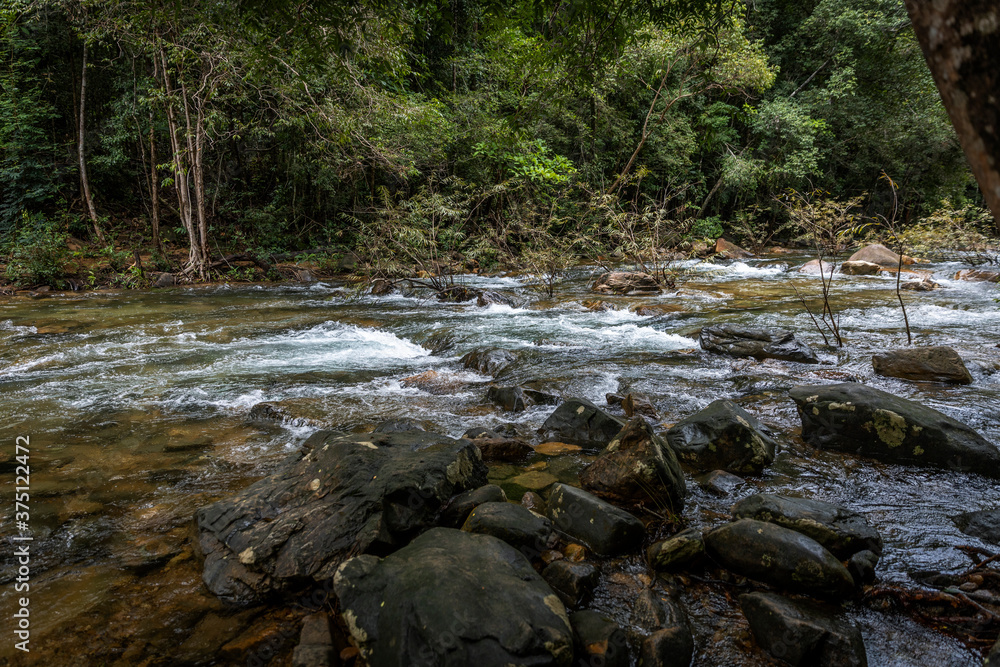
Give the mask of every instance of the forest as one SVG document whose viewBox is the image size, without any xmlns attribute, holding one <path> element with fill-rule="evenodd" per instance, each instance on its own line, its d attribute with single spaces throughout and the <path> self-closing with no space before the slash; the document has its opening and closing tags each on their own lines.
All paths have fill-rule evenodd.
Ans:
<svg viewBox="0 0 1000 667">
<path fill-rule="evenodd" d="M 992 223 L 914 35 L 903 0 L 694 0 L 689 2 L 424 0 L 394 3 L 167 0 L 6 0 L 0 16 L 0 246 L 6 282 L 17 285 L 144 287 L 152 270 L 174 272 L 185 281 L 277 279 L 273 258 L 307 259 L 322 269 L 386 276 L 509 267 L 554 271 L 580 258 L 623 257 L 643 262 L 664 247 L 692 253 L 722 235 L 756 251 L 776 242 L 793 243 L 807 232 L 796 209 L 849 211 L 850 230 L 903 229 L 915 245 L 962 247 L 981 241 Z"/>
</svg>

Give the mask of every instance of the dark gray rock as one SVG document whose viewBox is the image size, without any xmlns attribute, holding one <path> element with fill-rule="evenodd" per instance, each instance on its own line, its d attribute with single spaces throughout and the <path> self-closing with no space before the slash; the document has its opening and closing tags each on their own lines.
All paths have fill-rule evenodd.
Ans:
<svg viewBox="0 0 1000 667">
<path fill-rule="evenodd" d="M 877 530 L 859 513 L 839 505 L 822 501 L 769 494 L 756 494 L 745 498 L 733 505 L 731 512 L 734 518 L 748 518 L 777 524 L 809 536 L 827 548 L 833 555 L 842 560 L 846 560 L 859 551 L 868 550 L 879 556 L 883 549 L 883 541 Z"/>
<path fill-rule="evenodd" d="M 543 498 L 538 493 L 531 491 L 526 491 L 521 499 L 521 505 L 530 510 L 539 514 L 544 515 L 546 514 L 546 504 Z"/>
<path fill-rule="evenodd" d="M 505 667 L 509 664 L 568 667 L 573 660 L 573 634 L 566 612 L 558 597 L 517 550 L 495 537 L 436 527 L 420 536 L 405 547 L 381 560 L 368 554 L 346 561 L 335 574 L 334 589 L 346 624 L 367 663 L 375 667 L 416 667 L 449 666 Z"/>
<path fill-rule="evenodd" d="M 426 431 L 424 424 L 415 420 L 408 418 L 400 418 L 382 422 L 375 426 L 373 433 L 393 433 L 409 431 Z"/>
<path fill-rule="evenodd" d="M 485 484 L 487 470 L 478 448 L 470 442 L 420 431 L 344 435 L 321 430 L 309 438 L 298 453 L 292 456 L 278 472 L 259 481 L 234 496 L 216 502 L 197 512 L 198 546 L 205 559 L 202 579 L 217 596 L 248 603 L 307 582 L 329 579 L 345 558 L 357 553 L 384 552 L 403 545 L 416 534 L 432 526 L 442 506 L 456 494 Z"/>
<path fill-rule="evenodd" d="M 585 399 L 571 398 L 562 403 L 545 421 L 539 431 L 543 441 L 557 441 L 580 445 L 582 447 L 593 449 L 602 449 L 626 426 L 624 421 L 607 413 Z"/>
<path fill-rule="evenodd" d="M 819 362 L 815 352 L 806 344 L 796 340 L 792 332 L 784 330 L 756 329 L 731 325 L 717 325 L 703 328 L 699 336 L 701 348 L 710 352 L 736 357 L 749 357 L 757 359 L 773 358 L 781 360 L 813 364 Z"/>
<path fill-rule="evenodd" d="M 615 621 L 595 611 L 585 610 L 569 614 L 570 621 L 576 635 L 580 657 L 579 663 L 586 665 L 603 665 L 607 667 L 629 667 L 630 661 L 625 633 Z"/>
<path fill-rule="evenodd" d="M 704 539 L 701 531 L 693 528 L 688 528 L 666 539 L 655 543 L 647 549 L 647 560 L 654 569 L 665 571 L 676 571 L 687 567 L 702 559 L 705 552 Z"/>
<path fill-rule="evenodd" d="M 706 551 L 713 560 L 732 572 L 791 591 L 830 597 L 849 597 L 854 591 L 854 580 L 844 566 L 826 549 L 816 541 L 800 533 L 774 524 L 748 519 L 741 519 L 713 530 L 704 535 Z"/>
<path fill-rule="evenodd" d="M 490 502 L 507 502 L 505 492 L 498 486 L 493 484 L 489 484 L 484 486 L 466 491 L 452 498 L 442 512 L 438 523 L 444 527 L 459 528 L 463 525 L 473 509 L 482 504 Z"/>
<path fill-rule="evenodd" d="M 682 471 L 673 450 L 654 432 L 643 417 L 633 417 L 615 437 L 593 463 L 586 467 L 580 474 L 581 484 L 586 490 L 613 503 L 631 506 L 650 505 L 678 514 L 683 509 L 686 486 Z"/>
<path fill-rule="evenodd" d="M 592 564 L 581 562 L 573 562 L 566 560 L 556 560 L 545 567 L 542 573 L 543 577 L 568 608 L 574 608 L 588 600 L 599 581 L 599 571 Z"/>
<path fill-rule="evenodd" d="M 592 288 L 596 292 L 607 294 L 617 294 L 622 295 L 636 292 L 651 293 L 657 293 L 662 291 L 656 278 L 646 273 L 638 272 L 625 272 L 617 271 L 603 274 L 597 278 Z"/>
<path fill-rule="evenodd" d="M 946 346 L 926 346 L 905 348 L 887 351 L 873 355 L 872 361 L 875 372 L 880 375 L 918 381 L 929 381 L 962 384 L 971 384 L 973 379 L 961 357 L 953 348 Z"/>
<path fill-rule="evenodd" d="M 157 273 L 156 277 L 152 283 L 152 287 L 157 288 L 162 288 L 172 286 L 176 283 L 175 278 L 173 274 L 165 272 Z"/>
<path fill-rule="evenodd" d="M 494 305 L 504 305 L 513 308 L 519 308 L 525 305 L 525 300 L 515 296 L 494 291 L 485 290 L 478 293 L 477 298 L 477 306 L 484 307 Z"/>
<path fill-rule="evenodd" d="M 1000 639 L 998 639 L 992 647 L 984 662 L 984 667 L 1000 667 Z"/>
<path fill-rule="evenodd" d="M 855 582 L 856 586 L 868 585 L 874 583 L 876 576 L 875 569 L 878 562 L 879 556 L 873 552 L 868 550 L 862 550 L 851 555 L 847 564 L 847 568 Z"/>
<path fill-rule="evenodd" d="M 964 533 L 991 543 L 1000 545 L 1000 508 L 996 509 L 966 512 L 957 515 L 951 518 L 958 528 Z"/>
<path fill-rule="evenodd" d="M 292 667 L 328 667 L 334 663 L 335 655 L 328 619 L 325 613 L 320 612 L 304 617 L 299 643 L 294 650 L 292 660 Z"/>
<path fill-rule="evenodd" d="M 718 469 L 733 473 L 758 474 L 774 460 L 777 443 L 764 432 L 764 426 L 753 416 L 731 401 L 719 399 L 700 411 L 678 422 L 666 432 L 666 439 L 682 461 L 704 470 Z"/>
<path fill-rule="evenodd" d="M 549 541 L 552 536 L 552 525 L 550 520 L 537 515 L 520 505 L 504 502 L 487 502 L 474 508 L 463 525 L 462 530 L 468 532 L 491 535 L 508 543 L 530 559 L 539 556 L 549 545 Z"/>
<path fill-rule="evenodd" d="M 632 551 L 641 543 L 645 530 L 642 522 L 632 515 L 583 490 L 562 484 L 554 484 L 547 502 L 547 515 L 557 530 L 583 543 L 598 554 L 611 555 Z"/>
<path fill-rule="evenodd" d="M 487 400 L 508 412 L 520 412 L 525 410 L 526 406 L 525 397 L 523 391 L 520 387 L 503 387 L 492 385 L 488 388 L 486 396 Z"/>
<path fill-rule="evenodd" d="M 480 437 L 473 440 L 482 452 L 483 460 L 490 462 L 520 462 L 534 454 L 534 449 L 526 442 L 518 438 L 496 437 Z"/>
<path fill-rule="evenodd" d="M 513 352 L 508 350 L 488 348 L 479 348 L 469 352 L 461 358 L 461 363 L 466 367 L 482 374 L 495 377 L 517 361 L 517 355 Z"/>
<path fill-rule="evenodd" d="M 867 655 L 861 634 L 857 627 L 843 619 L 834 612 L 814 603 L 791 599 L 771 593 L 751 593 L 740 596 L 739 601 L 756 642 L 772 656 L 790 665 L 808 667 L 867 667 Z"/>
<path fill-rule="evenodd" d="M 679 627 L 685 629 L 690 636 L 690 624 L 686 611 L 679 601 L 672 595 L 646 588 L 637 598 L 633 604 L 631 616 L 631 623 L 645 632 L 654 632 L 660 629 Z"/>
<path fill-rule="evenodd" d="M 856 383 L 796 387 L 791 390 L 790 397 L 795 401 L 803 425 L 802 434 L 805 441 L 817 447 L 862 455 L 893 463 L 929 466 L 954 470 L 975 472 L 990 477 L 1000 477 L 1000 450 L 968 426 L 929 407 Z"/>
<path fill-rule="evenodd" d="M 690 630 L 679 626 L 654 631 L 643 640 L 640 649 L 639 666 L 644 667 L 689 667 L 694 653 L 694 643 Z"/>
<path fill-rule="evenodd" d="M 741 486 L 746 483 L 744 479 L 738 476 L 722 470 L 715 470 L 699 476 L 695 478 L 698 484 L 707 491 L 719 496 L 723 496 L 730 495 Z"/>
</svg>

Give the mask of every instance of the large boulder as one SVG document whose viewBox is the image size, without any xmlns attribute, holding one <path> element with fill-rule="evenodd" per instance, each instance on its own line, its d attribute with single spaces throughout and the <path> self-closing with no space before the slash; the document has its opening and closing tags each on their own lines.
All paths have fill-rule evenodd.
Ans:
<svg viewBox="0 0 1000 667">
<path fill-rule="evenodd" d="M 765 433 L 763 425 L 753 416 L 731 401 L 720 399 L 712 403 L 701 411 L 680 421 L 667 431 L 666 440 L 682 460 L 702 470 L 722 470 L 733 473 L 749 473 L 758 474 L 774 460 L 777 443 Z"/>
<path fill-rule="evenodd" d="M 796 270 L 800 273 L 830 276 L 834 272 L 835 265 L 818 259 L 814 259 L 807 262 Z"/>
<path fill-rule="evenodd" d="M 463 366 L 483 374 L 495 377 L 508 367 L 517 361 L 517 355 L 509 350 L 490 348 L 476 348 L 465 355 L 460 359 Z"/>
<path fill-rule="evenodd" d="M 723 256 L 728 259 L 740 259 L 754 257 L 753 253 L 749 252 L 737 245 L 720 237 L 715 244 L 715 253 Z"/>
<path fill-rule="evenodd" d="M 381 560 L 369 554 L 350 559 L 337 570 L 333 585 L 344 620 L 366 663 L 374 667 L 449 666 L 505 667 L 512 664 L 569 667 L 573 658 L 573 634 L 563 603 L 518 551 L 495 537 L 435 527 L 414 540 L 409 545 Z"/>
<path fill-rule="evenodd" d="M 683 507 L 686 487 L 682 471 L 673 450 L 657 435 L 643 417 L 633 417 L 597 458 L 580 473 L 580 480 L 583 488 L 598 496 L 615 503 L 635 506 L 648 504 L 679 514 Z"/>
<path fill-rule="evenodd" d="M 592 289 L 597 292 L 607 294 L 618 294 L 622 295 L 634 292 L 660 292 L 660 286 L 656 278 L 646 273 L 638 272 L 623 272 L 618 271 L 602 274 L 595 282 Z"/>
<path fill-rule="evenodd" d="M 852 594 L 854 587 L 853 578 L 843 564 L 824 547 L 810 537 L 775 524 L 749 519 L 741 519 L 710 531 L 704 535 L 706 551 L 711 558 L 727 569 L 740 575 L 795 592 L 827 597 L 846 597 Z"/>
<path fill-rule="evenodd" d="M 602 449 L 610 443 L 625 425 L 624 421 L 602 410 L 589 401 L 579 398 L 571 398 L 562 403 L 546 420 L 538 431 L 544 441 L 556 441 L 579 445 L 591 449 Z"/>
<path fill-rule="evenodd" d="M 849 257 L 849 262 L 866 262 L 876 264 L 885 267 L 898 267 L 900 259 L 899 255 L 888 248 L 881 244 L 871 244 L 862 248 Z M 902 263 L 905 265 L 915 264 L 915 259 L 904 255 Z"/>
<path fill-rule="evenodd" d="M 739 602 L 755 640 L 765 651 L 784 663 L 798 667 L 867 667 L 867 656 L 860 630 L 832 610 L 811 602 L 795 600 L 775 594 L 758 592 L 740 595 Z"/>
<path fill-rule="evenodd" d="M 842 262 L 840 268 L 840 272 L 845 275 L 866 276 L 876 275 L 881 271 L 882 267 L 878 264 L 868 261 L 849 261 Z"/>
<path fill-rule="evenodd" d="M 731 512 L 734 518 L 746 518 L 773 523 L 797 531 L 814 539 L 825 547 L 839 559 L 846 560 L 859 551 L 868 550 L 879 556 L 883 549 L 883 542 L 879 533 L 861 514 L 839 505 L 822 501 L 769 494 L 756 494 L 742 499 L 733 506 Z"/>
<path fill-rule="evenodd" d="M 1000 450 L 971 428 L 942 413 L 922 405 L 858 383 L 795 387 L 789 393 L 795 402 L 803 425 L 802 434 L 806 442 L 821 448 L 858 454 L 893 463 L 930 466 L 954 470 L 977 472 L 988 477 L 1000 477 Z"/>
<path fill-rule="evenodd" d="M 872 359 L 875 372 L 880 375 L 918 381 L 932 381 L 962 384 L 971 384 L 973 379 L 960 356 L 953 348 L 946 346 L 931 346 L 929 347 L 916 347 L 891 350 L 874 355 Z"/>
<path fill-rule="evenodd" d="M 991 543 L 1000 545 L 1000 508 L 960 513 L 952 518 L 958 528 L 964 533 Z"/>
<path fill-rule="evenodd" d="M 557 483 L 553 487 L 546 504 L 546 513 L 557 530 L 583 543 L 595 552 L 604 555 L 614 555 L 628 552 L 639 547 L 645 532 L 642 522 L 627 512 L 581 489 Z"/>
<path fill-rule="evenodd" d="M 814 351 L 806 344 L 796 340 L 792 332 L 778 329 L 756 329 L 732 325 L 717 325 L 703 328 L 699 336 L 699 342 L 702 349 L 710 352 L 737 357 L 750 357 L 758 360 L 768 358 L 806 363 L 818 363 L 818 359 Z"/>
<path fill-rule="evenodd" d="M 234 495 L 197 511 L 198 546 L 205 557 L 203 579 L 210 590 L 218 596 L 240 602 L 254 602 L 267 595 L 309 582 L 329 579 L 340 564 L 351 555 L 372 550 L 384 552 L 403 545 L 415 535 L 433 525 L 442 506 L 456 494 L 485 485 L 487 472 L 478 449 L 471 442 L 420 431 L 345 435 L 321 430 L 309 438 L 298 453 L 277 472 Z"/>
</svg>

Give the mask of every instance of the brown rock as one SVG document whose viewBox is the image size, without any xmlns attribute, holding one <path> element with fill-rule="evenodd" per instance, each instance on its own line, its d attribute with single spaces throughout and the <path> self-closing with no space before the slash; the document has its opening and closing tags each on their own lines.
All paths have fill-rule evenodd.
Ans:
<svg viewBox="0 0 1000 667">
<path fill-rule="evenodd" d="M 648 398 L 634 395 L 630 393 L 624 396 L 612 393 L 606 394 L 606 401 L 609 406 L 621 406 L 627 417 L 630 418 L 636 414 L 640 414 L 656 420 L 658 416 L 656 410 Z"/>
<path fill-rule="evenodd" d="M 535 452 L 543 455 L 554 456 L 581 451 L 582 448 L 577 445 L 566 443 L 552 441 L 539 444 L 535 448 Z"/>
<path fill-rule="evenodd" d="M 467 383 L 451 374 L 441 373 L 433 370 L 429 370 L 417 375 L 407 377 L 400 380 L 400 384 L 405 387 L 415 387 L 435 395 L 443 395 L 455 393 Z"/>
<path fill-rule="evenodd" d="M 900 258 L 898 254 L 881 244 L 872 244 L 862 248 L 853 254 L 849 259 L 850 262 L 861 261 L 873 263 L 885 267 L 898 267 Z M 914 258 L 903 255 L 902 264 L 906 265 L 915 264 Z"/>
<path fill-rule="evenodd" d="M 820 274 L 822 265 L 822 272 L 824 275 L 828 275 L 834 270 L 834 265 L 827 262 L 822 262 L 817 259 L 809 261 L 798 269 L 798 272 L 809 274 Z"/>
<path fill-rule="evenodd" d="M 897 349 L 874 355 L 872 361 L 875 372 L 880 375 L 911 380 L 945 382 L 961 384 L 971 384 L 973 380 L 962 359 L 953 348 L 945 346 L 934 346 Z"/>
<path fill-rule="evenodd" d="M 619 310 L 615 304 L 601 300 L 586 300 L 582 302 L 583 307 L 594 312 L 602 312 Z"/>
<path fill-rule="evenodd" d="M 840 268 L 840 272 L 845 275 L 854 275 L 863 276 L 876 275 L 880 272 L 882 267 L 880 265 L 867 261 L 844 261 Z"/>
<path fill-rule="evenodd" d="M 606 294 L 628 294 L 634 292 L 660 292 L 660 285 L 654 277 L 646 273 L 638 272 L 610 272 L 602 275 L 598 278 L 593 287 L 594 291 Z"/>
<path fill-rule="evenodd" d="M 976 282 L 987 282 L 1000 283 L 1000 272 L 983 270 L 967 269 L 958 271 L 955 276 L 956 280 Z"/>
<path fill-rule="evenodd" d="M 925 278 L 921 280 L 909 281 L 900 285 L 900 289 L 921 292 L 930 291 L 941 288 L 939 284 L 928 278 Z"/>
<path fill-rule="evenodd" d="M 728 241 L 723 238 L 719 238 L 716 243 L 715 252 L 729 259 L 739 259 L 753 257 L 753 254 L 743 249 L 735 244 Z"/>
<path fill-rule="evenodd" d="M 645 317 L 653 316 L 654 317 L 667 315 L 680 312 L 685 312 L 685 308 L 678 304 L 641 304 L 636 306 L 632 309 L 636 314 Z"/>
</svg>

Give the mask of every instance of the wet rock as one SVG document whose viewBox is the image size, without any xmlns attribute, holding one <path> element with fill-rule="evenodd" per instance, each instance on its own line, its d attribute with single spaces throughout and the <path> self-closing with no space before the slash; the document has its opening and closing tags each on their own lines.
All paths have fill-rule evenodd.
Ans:
<svg viewBox="0 0 1000 667">
<path fill-rule="evenodd" d="M 552 525 L 550 520 L 535 514 L 520 505 L 504 502 L 486 502 L 474 508 L 462 527 L 463 531 L 481 534 L 491 535 L 509 544 L 530 558 L 535 557 L 548 547 L 549 540 L 552 535 Z"/>
<path fill-rule="evenodd" d="M 376 279 L 371 281 L 370 286 L 370 294 L 374 296 L 382 296 L 391 293 L 395 288 L 394 282 L 386 279 Z"/>
<path fill-rule="evenodd" d="M 872 263 L 880 266 L 896 268 L 900 262 L 900 256 L 888 248 L 881 244 L 871 244 L 862 248 L 856 252 L 849 258 L 848 262 L 863 262 Z M 902 264 L 906 265 L 915 264 L 915 259 L 904 255 Z"/>
<path fill-rule="evenodd" d="M 309 283 L 316 282 L 316 279 L 308 269 L 299 269 L 297 270 L 293 269 L 292 272 L 294 278 L 296 282 L 305 283 Z"/>
<path fill-rule="evenodd" d="M 790 665 L 808 667 L 867 667 L 867 656 L 861 634 L 858 628 L 831 611 L 814 603 L 791 599 L 771 593 L 751 593 L 740 596 L 739 601 L 755 640 L 762 648 L 774 657 Z"/>
<path fill-rule="evenodd" d="M 946 346 L 933 346 L 931 347 L 916 347 L 891 350 L 874 355 L 872 359 L 874 370 L 879 375 L 919 381 L 932 381 L 962 384 L 971 384 L 973 379 L 960 356 L 953 348 Z"/>
<path fill-rule="evenodd" d="M 557 560 L 547 565 L 542 572 L 543 577 L 568 608 L 574 608 L 587 601 L 599 582 L 599 571 L 593 565 L 586 563 L 578 563 L 567 560 Z"/>
<path fill-rule="evenodd" d="M 651 504 L 679 514 L 683 508 L 686 487 L 682 471 L 673 450 L 657 435 L 642 417 L 635 417 L 628 422 L 596 460 L 579 473 L 582 487 L 593 494 L 617 504 L 632 505 Z"/>
<path fill-rule="evenodd" d="M 449 329 L 443 329 L 433 332 L 419 345 L 428 350 L 434 355 L 441 355 L 451 350 L 455 347 L 457 340 L 455 333 Z"/>
<path fill-rule="evenodd" d="M 874 583 L 876 576 L 875 570 L 879 557 L 876 553 L 868 550 L 863 550 L 851 555 L 847 564 L 847 568 L 855 582 L 856 586 L 868 585 Z"/>
<path fill-rule="evenodd" d="M 811 538 L 795 531 L 774 524 L 748 519 L 741 519 L 713 530 L 704 535 L 706 551 L 717 563 L 734 573 L 792 591 L 820 596 L 845 597 L 852 595 L 854 582 L 846 568 L 823 546 Z"/>
<path fill-rule="evenodd" d="M 281 422 L 292 418 L 292 416 L 282 407 L 275 403 L 269 402 L 261 402 L 252 406 L 249 412 L 248 418 L 252 421 L 270 421 Z"/>
<path fill-rule="evenodd" d="M 635 395 L 631 393 L 624 395 L 612 393 L 607 393 L 605 396 L 608 406 L 620 406 L 629 419 L 637 413 L 655 420 L 658 416 L 655 408 L 647 397 Z"/>
<path fill-rule="evenodd" d="M 991 282 L 996 283 L 1000 282 L 1000 272 L 984 270 L 968 269 L 958 271 L 953 278 L 959 280 L 975 282 Z"/>
<path fill-rule="evenodd" d="M 753 253 L 747 251 L 737 245 L 722 238 L 718 238 L 715 247 L 715 253 L 719 254 L 728 259 L 740 259 L 754 257 Z"/>
<path fill-rule="evenodd" d="M 718 325 L 703 328 L 699 336 L 699 342 L 702 349 L 710 352 L 737 357 L 751 357 L 759 360 L 768 358 L 805 363 L 818 363 L 818 359 L 814 351 L 806 344 L 796 340 L 792 332 L 783 330 L 754 329 L 732 325 Z"/>
<path fill-rule="evenodd" d="M 408 418 L 401 418 L 384 421 L 375 426 L 373 433 L 392 433 L 410 431 L 426 431 L 426 422 L 422 422 Z"/>
<path fill-rule="evenodd" d="M 1000 639 L 998 639 L 992 647 L 984 662 L 984 667 L 1000 667 Z"/>
<path fill-rule="evenodd" d="M 589 401 L 579 398 L 571 398 L 562 403 L 545 421 L 539 431 L 543 440 L 553 440 L 573 444 L 592 449 L 602 449 L 626 426 L 624 421 L 605 412 Z"/>
<path fill-rule="evenodd" d="M 335 653 L 327 615 L 321 612 L 304 617 L 299 643 L 292 654 L 292 667 L 328 667 L 333 664 Z"/>
<path fill-rule="evenodd" d="M 404 387 L 417 388 L 433 395 L 450 395 L 458 392 L 468 385 L 467 381 L 451 373 L 441 373 L 433 370 L 429 370 L 422 373 L 404 378 L 400 380 L 400 385 Z"/>
<path fill-rule="evenodd" d="M 259 481 L 237 494 L 199 510 L 196 516 L 200 549 L 205 559 L 202 579 L 217 596 L 247 603 L 309 580 L 320 581 L 330 578 L 342 561 L 352 554 L 396 548 L 432 524 L 442 506 L 456 494 L 485 484 L 487 471 L 478 449 L 471 442 L 418 431 L 396 433 L 344 435 L 321 430 L 309 438 L 300 450 L 278 472 Z"/>
<path fill-rule="evenodd" d="M 856 383 L 797 387 L 791 390 L 790 397 L 795 401 L 803 425 L 802 434 L 805 441 L 817 447 L 858 454 L 893 463 L 930 466 L 954 470 L 975 472 L 990 477 L 1000 477 L 1000 451 L 971 428 L 929 407 Z"/>
<path fill-rule="evenodd" d="M 490 462 L 496 461 L 501 462 L 517 462 L 522 461 L 534 453 L 533 448 L 526 442 L 517 438 L 508 438 L 499 437 L 495 438 L 480 438 L 473 440 L 480 449 L 484 460 Z"/>
<path fill-rule="evenodd" d="M 877 530 L 860 514 L 843 506 L 816 500 L 768 494 L 756 494 L 738 501 L 732 508 L 731 512 L 734 518 L 743 518 L 769 522 L 794 530 L 812 538 L 821 544 L 839 559 L 845 560 L 857 552 L 867 550 L 881 556 L 883 549 L 883 541 Z"/>
<path fill-rule="evenodd" d="M 699 476 L 695 478 L 698 484 L 704 489 L 716 495 L 723 496 L 732 494 L 736 489 L 745 484 L 745 480 L 738 476 L 722 470 L 715 470 Z"/>
<path fill-rule="evenodd" d="M 600 300 L 585 300 L 580 304 L 586 309 L 593 312 L 605 312 L 618 310 L 618 307 L 612 303 Z"/>
<path fill-rule="evenodd" d="M 1000 508 L 994 509 L 965 512 L 952 517 L 955 524 L 963 533 L 1000 546 Z"/>
<path fill-rule="evenodd" d="M 459 528 L 463 525 L 471 512 L 481 504 L 495 502 L 506 502 L 507 498 L 504 492 L 498 485 L 488 484 L 475 489 L 468 490 L 452 498 L 442 512 L 440 517 L 439 524 L 446 527 Z"/>
<path fill-rule="evenodd" d="M 442 301 L 447 301 L 461 303 L 470 301 L 477 298 L 479 295 L 478 291 L 468 287 L 457 285 L 443 289 L 438 292 L 437 298 Z"/>
<path fill-rule="evenodd" d="M 427 665 L 475 665 L 479 667 L 504 667 L 511 664 L 569 667 L 573 658 L 573 633 L 564 607 L 552 590 L 517 550 L 495 537 L 435 527 L 414 540 L 411 544 L 381 560 L 369 554 L 349 560 L 338 570 L 334 582 L 343 617 L 367 664 L 389 667 L 413 666 L 418 655 Z"/>
<path fill-rule="evenodd" d="M 612 555 L 629 552 L 638 547 L 645 533 L 643 523 L 627 512 L 585 491 L 562 484 L 555 484 L 547 501 L 547 515 L 557 530 L 584 543 L 593 551 L 603 555 Z"/>
<path fill-rule="evenodd" d="M 157 273 L 152 283 L 152 287 L 157 288 L 162 288 L 172 286 L 175 284 L 175 278 L 173 274 L 165 272 Z"/>
<path fill-rule="evenodd" d="M 932 291 L 940 288 L 939 284 L 928 278 L 923 278 L 925 279 L 905 282 L 900 285 L 900 289 L 921 292 Z"/>
<path fill-rule="evenodd" d="M 840 267 L 840 272 L 845 275 L 864 276 L 878 275 L 882 268 L 879 264 L 868 261 L 850 260 L 842 263 Z"/>
<path fill-rule="evenodd" d="M 615 621 L 595 611 L 586 610 L 572 613 L 569 617 L 580 647 L 580 662 L 587 665 L 598 664 L 608 667 L 629 667 L 630 661 L 625 633 Z"/>
<path fill-rule="evenodd" d="M 471 369 L 482 374 L 495 377 L 517 361 L 517 355 L 513 352 L 501 349 L 479 348 L 468 353 L 461 358 L 461 362 L 465 368 Z"/>
<path fill-rule="evenodd" d="M 674 571 L 686 568 L 700 560 L 704 556 L 705 550 L 704 539 L 701 531 L 692 528 L 688 528 L 662 541 L 655 543 L 647 549 L 647 560 L 654 569 L 664 571 Z"/>
<path fill-rule="evenodd" d="M 823 275 L 828 276 L 832 273 L 835 267 L 833 264 L 815 259 L 806 263 L 797 270 L 799 273 L 814 274 L 818 275 L 822 272 Z"/>
<path fill-rule="evenodd" d="M 704 470 L 718 469 L 733 473 L 758 474 L 774 460 L 777 443 L 764 432 L 764 426 L 753 416 L 729 400 L 717 400 L 699 412 L 678 422 L 666 432 L 666 440 L 681 460 Z"/>
<path fill-rule="evenodd" d="M 479 293 L 477 297 L 477 306 L 482 307 L 486 307 L 492 305 L 502 305 L 514 308 L 520 308 L 525 305 L 525 301 L 521 298 L 499 292 L 486 290 Z"/>
<path fill-rule="evenodd" d="M 536 492 L 529 491 L 524 494 L 521 499 L 521 505 L 527 509 L 538 514 L 545 515 L 546 513 L 546 505 L 544 499 Z"/>
<path fill-rule="evenodd" d="M 639 666 L 644 667 L 688 667 L 691 663 L 694 651 L 694 644 L 690 629 L 678 626 L 655 631 L 643 640 L 640 649 Z"/>
<path fill-rule="evenodd" d="M 486 398 L 491 402 L 505 411 L 512 412 L 520 412 L 525 410 L 526 405 L 524 395 L 520 387 L 501 387 L 493 385 L 488 388 Z"/>
<path fill-rule="evenodd" d="M 646 273 L 638 272 L 611 272 L 601 275 L 595 282 L 592 289 L 599 293 L 624 295 L 635 292 L 660 292 L 660 285 L 654 277 Z"/>
<path fill-rule="evenodd" d="M 510 499 L 519 501 L 526 492 L 543 492 L 558 481 L 556 477 L 550 473 L 540 470 L 532 470 L 517 475 L 503 482 L 502 485 Z"/>
</svg>

